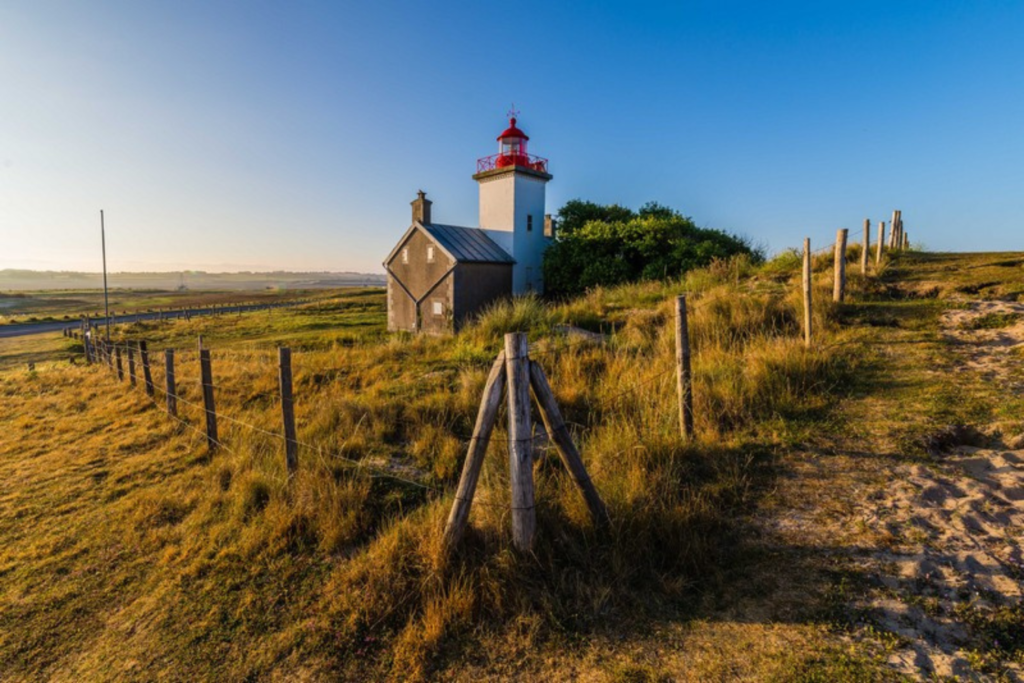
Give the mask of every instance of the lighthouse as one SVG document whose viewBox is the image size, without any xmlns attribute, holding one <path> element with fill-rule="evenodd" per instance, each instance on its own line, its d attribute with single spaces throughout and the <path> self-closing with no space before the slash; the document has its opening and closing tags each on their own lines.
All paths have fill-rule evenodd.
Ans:
<svg viewBox="0 0 1024 683">
<path fill-rule="evenodd" d="M 545 190 L 547 182 L 553 177 L 548 171 L 548 160 L 528 153 L 529 136 L 517 126 L 517 119 L 512 115 L 508 128 L 497 137 L 498 153 L 477 160 L 477 172 L 472 176 L 479 184 L 479 228 L 513 257 L 512 288 L 513 294 L 544 293 L 542 268 L 543 256 L 553 237 L 553 224 L 549 215 L 545 213 Z"/>
<path fill-rule="evenodd" d="M 511 117 L 508 128 L 498 136 L 498 153 L 478 160 L 474 179 L 479 183 L 479 227 L 466 227 L 434 222 L 432 202 L 421 189 L 411 204 L 411 223 L 383 263 L 387 276 L 388 330 L 440 334 L 456 331 L 498 301 L 517 295 L 544 292 L 542 266 L 544 253 L 554 237 L 554 225 L 550 216 L 545 214 L 545 186 L 552 177 L 548 172 L 548 160 L 528 153 L 528 136 L 518 128 L 516 118 Z"/>
</svg>

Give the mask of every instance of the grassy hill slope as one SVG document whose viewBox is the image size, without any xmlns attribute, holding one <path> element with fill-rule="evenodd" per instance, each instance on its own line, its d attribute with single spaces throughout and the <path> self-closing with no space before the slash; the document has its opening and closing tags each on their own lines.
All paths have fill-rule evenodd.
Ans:
<svg viewBox="0 0 1024 683">
<path fill-rule="evenodd" d="M 0 466 L 0 669 L 5 680 L 289 679 L 384 678 L 651 680 L 891 680 L 928 671 L 1013 673 L 1024 659 L 1020 603 L 1010 595 L 951 598 L 891 569 L 906 557 L 925 556 L 940 544 L 890 495 L 894 481 L 944 477 L 954 447 L 1010 448 L 1005 439 L 1024 431 L 1024 402 L 1015 382 L 1023 358 L 1010 348 L 998 382 L 970 366 L 943 326 L 950 312 L 968 310 L 972 299 L 1018 299 L 1024 289 L 1021 254 L 945 255 L 907 253 L 886 261 L 867 278 L 852 274 L 850 302 L 832 305 L 829 258 L 816 261 L 816 344 L 805 350 L 800 335 L 797 261 L 785 256 L 757 269 L 741 259 L 692 273 L 683 280 L 595 291 L 581 299 L 551 307 L 529 300 L 497 309 L 455 339 L 386 335 L 382 294 L 362 292 L 287 312 L 136 325 L 121 331 L 125 338 L 148 339 L 154 359 L 163 347 L 177 347 L 182 421 L 102 368 L 51 364 L 0 373 L 0 419 L 5 426 Z M 509 330 L 529 330 L 532 356 L 545 368 L 613 522 L 609 531 L 596 530 L 555 456 L 543 447 L 536 467 L 539 533 L 533 555 L 510 550 L 506 433 L 493 437 L 468 535 L 454 557 L 441 552 L 440 538 L 488 367 Z M 681 444 L 676 423 L 672 296 L 690 293 L 698 440 Z M 274 345 L 293 347 L 301 470 L 289 483 L 280 441 Z M 202 436 L 196 334 L 213 352 L 223 447 L 209 454 Z M 954 644 L 904 626 L 900 604 L 961 625 Z M 1014 323 L 1012 310 L 963 328 Z M 604 335 L 566 334 L 564 324 Z M 999 541 L 1019 549 L 1010 532 Z"/>
</svg>

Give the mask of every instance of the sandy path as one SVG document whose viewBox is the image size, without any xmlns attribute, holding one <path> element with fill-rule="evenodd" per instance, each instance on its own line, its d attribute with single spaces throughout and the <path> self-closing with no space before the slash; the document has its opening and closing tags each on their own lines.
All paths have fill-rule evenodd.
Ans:
<svg viewBox="0 0 1024 683">
<path fill-rule="evenodd" d="M 898 636 L 899 643 L 888 660 L 898 671 L 917 678 L 958 676 L 965 680 L 986 680 L 995 673 L 1009 680 L 1024 680 L 1024 668 L 1015 663 L 984 664 L 972 651 L 966 624 L 994 616 L 999 610 L 1021 603 L 1024 577 L 1024 440 L 1017 436 L 996 448 L 958 447 L 927 465 L 897 465 L 891 481 L 881 486 L 859 506 L 858 520 L 884 542 L 861 559 L 863 569 L 878 582 L 859 604 L 884 629 Z M 978 320 L 992 314 L 1024 314 L 1024 304 L 986 301 L 966 303 L 964 309 L 947 312 L 942 321 L 944 336 L 955 343 L 952 351 L 963 359 L 960 372 L 978 372 L 1007 392 L 1024 392 L 1024 356 L 1016 355 L 1024 343 L 1024 316 L 1013 324 L 996 329 L 972 329 Z M 985 646 L 999 648 L 996 637 Z"/>
</svg>

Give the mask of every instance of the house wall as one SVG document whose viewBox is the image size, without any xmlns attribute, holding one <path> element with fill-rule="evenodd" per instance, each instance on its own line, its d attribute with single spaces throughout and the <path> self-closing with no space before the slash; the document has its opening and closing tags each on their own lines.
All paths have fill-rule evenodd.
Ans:
<svg viewBox="0 0 1024 683">
<path fill-rule="evenodd" d="M 458 330 L 494 301 L 512 296 L 513 265 L 509 264 L 487 263 L 462 263 L 457 266 L 454 272 L 454 328 Z"/>
<path fill-rule="evenodd" d="M 432 332 L 442 332 L 451 329 L 453 288 L 453 278 L 451 273 L 444 275 L 455 263 L 436 244 L 419 230 L 414 230 L 400 246 L 388 264 L 388 329 L 392 331 L 402 330 Z M 441 315 L 435 315 L 433 304 L 437 300 L 443 307 Z M 425 297 L 419 305 L 418 325 L 415 300 Z M 432 261 L 428 260 L 428 247 L 433 247 L 434 257 Z M 403 252 L 408 249 L 408 262 L 403 262 Z M 394 277 L 400 280 L 405 289 L 397 282 L 393 281 Z"/>
</svg>

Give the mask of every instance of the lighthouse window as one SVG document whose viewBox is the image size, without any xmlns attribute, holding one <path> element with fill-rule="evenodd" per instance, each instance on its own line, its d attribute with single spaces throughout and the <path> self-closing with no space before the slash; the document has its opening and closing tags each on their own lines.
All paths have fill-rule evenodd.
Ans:
<svg viewBox="0 0 1024 683">
<path fill-rule="evenodd" d="M 444 307 L 443 302 L 437 301 L 432 302 L 433 313 L 435 316 L 439 316 L 443 315 L 444 311 Z"/>
<path fill-rule="evenodd" d="M 409 260 L 408 255 L 408 248 L 403 248 L 402 253 L 402 263 L 404 264 L 408 264 Z"/>
<path fill-rule="evenodd" d="M 532 232 L 533 228 L 533 216 L 528 214 L 527 219 L 527 230 L 528 232 Z"/>
<path fill-rule="evenodd" d="M 434 246 L 427 246 L 427 259 L 428 263 L 434 263 Z"/>
</svg>

